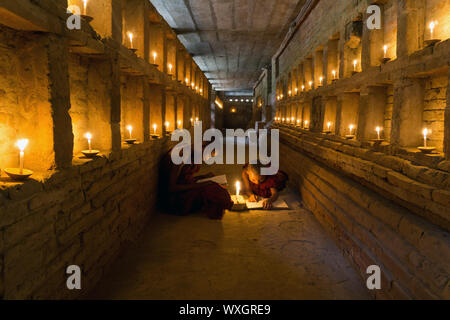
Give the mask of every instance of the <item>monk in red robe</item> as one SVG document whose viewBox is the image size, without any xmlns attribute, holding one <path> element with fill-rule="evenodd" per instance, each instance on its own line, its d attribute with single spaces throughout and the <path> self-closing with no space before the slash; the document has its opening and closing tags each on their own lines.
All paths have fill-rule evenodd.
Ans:
<svg viewBox="0 0 450 320">
<path fill-rule="evenodd" d="M 259 198 L 263 198 L 263 209 L 271 209 L 274 202 L 278 199 L 279 193 L 282 190 L 286 187 L 286 182 L 288 178 L 287 174 L 279 170 L 277 174 L 268 176 L 261 175 L 261 171 L 262 165 L 258 164 L 246 164 L 242 172 L 242 178 L 245 188 L 244 192 L 248 195 L 248 201 L 253 202 L 259 201 Z"/>
<path fill-rule="evenodd" d="M 198 211 L 204 211 L 210 219 L 222 219 L 225 209 L 231 209 L 233 203 L 227 189 L 218 184 L 210 181 L 204 182 L 197 181 L 214 176 L 212 173 L 205 175 L 196 176 L 201 166 L 197 164 L 187 164 L 175 165 L 171 159 L 171 150 L 163 158 L 161 169 L 160 184 L 161 193 L 160 198 L 164 203 L 166 211 L 178 215 L 186 215 Z"/>
</svg>

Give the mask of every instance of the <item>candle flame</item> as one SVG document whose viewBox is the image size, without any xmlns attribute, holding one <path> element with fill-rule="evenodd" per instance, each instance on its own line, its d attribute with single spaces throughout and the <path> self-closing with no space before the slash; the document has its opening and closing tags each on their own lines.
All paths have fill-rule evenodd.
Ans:
<svg viewBox="0 0 450 320">
<path fill-rule="evenodd" d="M 129 40 L 130 38 L 130 43 L 134 42 L 133 41 L 133 33 L 132 32 L 128 32 Z"/>
<path fill-rule="evenodd" d="M 236 183 L 236 196 L 239 196 L 240 188 L 240 183 L 238 180 Z"/>
<path fill-rule="evenodd" d="M 422 130 L 424 131 L 422 132 L 424 136 L 425 137 L 432 132 L 430 131 L 432 130 L 430 130 L 426 128 Z"/>
<path fill-rule="evenodd" d="M 166 129 L 169 127 L 170 124 L 167 120 L 165 123 Z"/>
<path fill-rule="evenodd" d="M 88 133 L 85 134 L 85 138 L 89 140 L 93 139 L 92 138 L 92 134 L 88 132 Z"/>
<path fill-rule="evenodd" d="M 27 139 L 21 139 L 17 141 L 17 146 L 22 153 L 28 144 L 29 140 Z"/>
</svg>

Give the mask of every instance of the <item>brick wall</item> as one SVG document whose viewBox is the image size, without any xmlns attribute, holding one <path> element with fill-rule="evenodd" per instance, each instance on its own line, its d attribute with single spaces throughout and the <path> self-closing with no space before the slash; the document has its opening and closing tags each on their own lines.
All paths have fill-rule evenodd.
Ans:
<svg viewBox="0 0 450 320">
<path fill-rule="evenodd" d="M 299 129 L 279 125 L 281 142 L 280 153 L 284 155 L 281 159 L 281 168 L 289 174 L 291 185 L 300 192 L 305 203 L 329 233 L 335 238 L 336 242 L 360 274 L 364 282 L 367 278 L 366 269 L 371 264 L 380 265 L 382 273 L 382 290 L 371 291 L 376 298 L 449 299 L 450 241 L 448 237 L 450 209 L 450 167 L 448 161 L 442 161 L 440 170 L 418 166 L 406 160 L 382 154 L 332 137 L 328 138 Z"/>
<path fill-rule="evenodd" d="M 127 243 L 136 239 L 154 210 L 158 177 L 157 165 L 162 155 L 169 147 L 169 142 L 165 139 L 131 146 L 108 156 L 103 156 L 93 160 L 75 158 L 71 168 L 51 173 L 46 177 L 21 183 L 6 182 L 1 184 L 0 195 L 0 297 L 7 299 L 53 299 L 82 297 L 94 286 Z M 66 267 L 73 264 L 82 268 L 82 290 L 69 291 L 66 287 Z"/>
</svg>

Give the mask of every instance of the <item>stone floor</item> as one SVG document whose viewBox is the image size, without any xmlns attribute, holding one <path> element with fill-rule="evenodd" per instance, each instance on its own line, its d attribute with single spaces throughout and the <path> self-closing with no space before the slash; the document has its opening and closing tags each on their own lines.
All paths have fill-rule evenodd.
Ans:
<svg viewBox="0 0 450 320">
<path fill-rule="evenodd" d="M 126 251 L 108 273 L 89 297 L 93 299 L 371 299 L 363 281 L 354 271 L 332 240 L 315 219 L 312 213 L 302 207 L 301 200 L 293 192 L 286 190 L 282 195 L 292 209 L 281 211 L 227 212 L 222 221 L 209 220 L 201 213 L 185 217 L 180 217 L 162 214 L 156 214 L 137 244 Z M 227 174 L 228 181 L 233 185 L 239 174 L 241 166 L 235 165 L 221 165 L 207 168 L 216 174 Z"/>
</svg>

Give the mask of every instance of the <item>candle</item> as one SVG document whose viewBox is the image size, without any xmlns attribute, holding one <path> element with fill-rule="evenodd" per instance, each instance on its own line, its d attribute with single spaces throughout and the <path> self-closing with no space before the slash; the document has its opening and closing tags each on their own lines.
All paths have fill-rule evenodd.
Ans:
<svg viewBox="0 0 450 320">
<path fill-rule="evenodd" d="M 291 96 L 291 92 L 292 94 L 291 90 L 289 90 L 288 95 Z"/>
<path fill-rule="evenodd" d="M 179 129 L 180 128 L 182 123 L 181 120 L 178 120 L 177 122 L 178 124 Z"/>
<path fill-rule="evenodd" d="M 285 118 L 282 118 L 282 122 L 285 122 Z"/>
<path fill-rule="evenodd" d="M 291 117 L 291 122 L 294 123 L 295 122 L 295 118 L 293 117 Z"/>
<path fill-rule="evenodd" d="M 167 121 L 165 123 L 166 130 L 170 129 L 169 128 L 170 123 Z"/>
<path fill-rule="evenodd" d="M 91 146 L 91 144 L 92 134 L 88 132 L 88 133 L 85 134 L 85 138 L 88 140 L 89 152 L 91 152 L 92 151 Z"/>
<path fill-rule="evenodd" d="M 304 92 L 305 87 L 303 84 L 301 87 L 302 92 L 303 90 Z"/>
<path fill-rule="evenodd" d="M 185 80 L 187 86 L 189 83 L 189 79 L 187 78 Z"/>
<path fill-rule="evenodd" d="M 88 0 L 83 0 L 83 14 L 86 15 L 87 15 L 87 4 Z"/>
<path fill-rule="evenodd" d="M 25 149 L 28 143 L 28 139 L 22 139 L 17 141 L 17 145 L 20 151 L 19 168 L 20 166 L 20 174 L 23 174 L 24 153 L 24 149 Z"/>
<path fill-rule="evenodd" d="M 323 77 L 321 76 L 320 75 L 319 82 L 321 86 L 323 82 Z"/>
<path fill-rule="evenodd" d="M 352 123 L 349 127 L 350 133 L 351 136 L 352 134 L 352 133 L 354 126 Z"/>
<path fill-rule="evenodd" d="M 297 126 L 301 125 L 300 124 L 300 120 L 298 118 L 297 120 Z"/>
<path fill-rule="evenodd" d="M 308 120 L 305 120 L 304 123 L 306 129 L 308 125 Z"/>
<path fill-rule="evenodd" d="M 298 88 L 295 88 L 295 94 L 299 93 L 298 92 Z"/>
<path fill-rule="evenodd" d="M 129 139 L 132 139 L 132 127 L 133 126 L 129 125 L 128 124 L 127 129 L 129 132 Z"/>
<path fill-rule="evenodd" d="M 239 203 L 239 199 L 240 187 L 240 183 L 238 180 L 236 183 L 236 199 L 237 203 Z"/>
<path fill-rule="evenodd" d="M 426 127 L 424 130 L 423 128 L 424 142 L 424 146 L 426 149 L 427 145 L 427 136 L 430 132 L 431 133 Z"/>
<path fill-rule="evenodd" d="M 313 82 L 311 81 L 309 81 L 309 85 L 312 90 L 312 86 Z"/>
<path fill-rule="evenodd" d="M 384 58 L 388 57 L 387 56 L 387 47 L 388 49 L 387 45 L 384 45 L 383 49 L 384 51 Z"/>
<path fill-rule="evenodd" d="M 356 73 L 357 60 L 354 60 L 353 63 L 353 68 Z"/>
<path fill-rule="evenodd" d="M 156 64 L 157 53 L 155 52 L 153 52 L 153 56 L 154 64 Z"/>
<path fill-rule="evenodd" d="M 333 79 L 336 79 L 336 71 L 334 70 L 332 70 Z"/>
<path fill-rule="evenodd" d="M 156 124 L 153 124 L 154 133 L 156 136 L 156 132 L 157 126 Z"/>
<path fill-rule="evenodd" d="M 377 126 L 376 129 L 378 140 L 380 140 L 380 134 L 381 128 Z"/>
<path fill-rule="evenodd" d="M 200 93 L 204 92 L 202 91 L 204 90 L 200 89 Z"/>
<path fill-rule="evenodd" d="M 196 122 L 200 120 L 199 119 L 197 116 L 195 119 Z"/>
<path fill-rule="evenodd" d="M 438 23 L 434 21 L 432 21 L 432 23 L 431 21 L 429 25 L 430 31 L 430 39 L 433 39 L 433 34 L 435 26 Z"/>
<path fill-rule="evenodd" d="M 169 74 L 173 73 L 172 72 L 172 66 L 173 68 L 172 64 L 169 63 L 168 66 L 169 70 Z"/>
<path fill-rule="evenodd" d="M 129 32 L 128 33 L 128 34 L 130 42 L 130 48 L 133 49 L 133 33 Z"/>
<path fill-rule="evenodd" d="M 331 122 L 327 122 L 327 130 L 330 131 L 331 125 L 332 123 Z"/>
</svg>

